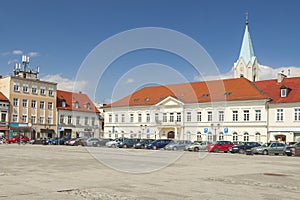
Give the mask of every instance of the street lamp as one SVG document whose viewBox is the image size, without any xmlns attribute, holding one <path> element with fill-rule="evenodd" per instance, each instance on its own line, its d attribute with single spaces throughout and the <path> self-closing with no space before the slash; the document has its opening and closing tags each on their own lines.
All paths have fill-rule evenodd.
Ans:
<svg viewBox="0 0 300 200">
<path fill-rule="evenodd" d="M 219 123 L 215 125 L 213 122 L 211 125 L 211 128 L 214 130 L 213 141 L 214 142 L 218 141 L 217 140 L 217 135 L 216 131 L 220 128 L 220 124 Z"/>
</svg>

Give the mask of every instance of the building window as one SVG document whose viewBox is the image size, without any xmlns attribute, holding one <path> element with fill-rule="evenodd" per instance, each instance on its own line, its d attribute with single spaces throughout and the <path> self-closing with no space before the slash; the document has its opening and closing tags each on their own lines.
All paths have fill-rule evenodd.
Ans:
<svg viewBox="0 0 300 200">
<path fill-rule="evenodd" d="M 45 95 L 45 89 L 46 88 L 42 87 L 40 89 L 40 95 Z"/>
<path fill-rule="evenodd" d="M 283 109 L 277 109 L 277 121 L 283 121 Z"/>
<path fill-rule="evenodd" d="M 211 143 L 212 139 L 212 134 L 213 133 L 209 132 L 207 138 L 208 136 L 208 141 L 210 141 Z"/>
<path fill-rule="evenodd" d="M 22 104 L 22 105 L 23 108 L 27 108 L 28 104 L 26 103 L 28 102 L 27 99 L 23 99 Z"/>
<path fill-rule="evenodd" d="M 244 110 L 244 121 L 249 121 L 249 110 Z"/>
<path fill-rule="evenodd" d="M 13 114 L 13 122 L 17 122 L 18 120 L 18 115 L 17 114 Z"/>
<path fill-rule="evenodd" d="M 37 86 L 32 86 L 32 94 L 37 94 Z"/>
<path fill-rule="evenodd" d="M 222 122 L 224 121 L 224 111 L 219 111 L 219 121 Z"/>
<path fill-rule="evenodd" d="M 177 122 L 181 122 L 181 113 L 179 111 L 177 114 Z"/>
<path fill-rule="evenodd" d="M 112 123 L 112 114 L 110 114 L 109 117 L 109 123 Z"/>
<path fill-rule="evenodd" d="M 62 101 L 62 107 L 66 107 L 66 101 Z"/>
<path fill-rule="evenodd" d="M 124 123 L 125 121 L 125 114 L 122 114 L 121 117 L 121 122 Z"/>
<path fill-rule="evenodd" d="M 1 122 L 5 122 L 6 120 L 6 115 L 8 114 L 5 113 L 1 113 Z"/>
<path fill-rule="evenodd" d="M 286 88 L 282 88 L 281 91 L 281 97 L 286 97 L 287 95 L 287 89 Z"/>
<path fill-rule="evenodd" d="M 163 113 L 163 122 L 167 122 L 167 113 Z"/>
<path fill-rule="evenodd" d="M 76 119 L 76 125 L 80 125 L 80 116 L 77 116 Z"/>
<path fill-rule="evenodd" d="M 79 108 L 79 104 L 76 100 L 75 104 L 75 108 Z"/>
<path fill-rule="evenodd" d="M 41 101 L 40 104 L 40 109 L 44 109 L 45 105 L 44 106 L 44 101 Z"/>
<path fill-rule="evenodd" d="M 261 134 L 260 133 L 256 133 L 255 136 L 255 141 L 257 142 L 261 142 Z"/>
<path fill-rule="evenodd" d="M 60 115 L 60 123 L 63 124 L 64 122 L 64 115 Z"/>
<path fill-rule="evenodd" d="M 44 124 L 44 117 L 42 116 L 40 116 L 40 124 Z"/>
<path fill-rule="evenodd" d="M 22 123 L 27 123 L 27 115 L 24 115 L 23 113 L 22 118 Z"/>
<path fill-rule="evenodd" d="M 91 120 L 92 126 L 95 126 L 95 117 L 92 117 Z"/>
<path fill-rule="evenodd" d="M 224 135 L 221 131 L 219 134 L 219 141 L 225 140 L 224 139 Z"/>
<path fill-rule="evenodd" d="M 155 122 L 158 123 L 159 121 L 159 114 L 157 113 L 155 113 Z"/>
<path fill-rule="evenodd" d="M 234 110 L 236 111 L 232 111 L 233 115 L 233 121 L 238 121 L 238 111 Z"/>
<path fill-rule="evenodd" d="M 139 113 L 138 116 L 138 122 L 142 122 L 142 114 Z"/>
<path fill-rule="evenodd" d="M 294 114 L 294 120 L 296 121 L 300 121 L 300 108 L 295 108 L 294 110 L 295 114 L 294 112 L 295 116 Z"/>
<path fill-rule="evenodd" d="M 14 83 L 14 91 L 17 92 L 19 91 L 19 84 L 18 83 Z"/>
<path fill-rule="evenodd" d="M 32 100 L 31 102 L 31 106 L 32 108 L 36 108 L 36 100 Z"/>
<path fill-rule="evenodd" d="M 48 117 L 48 122 L 47 120 L 48 124 L 52 124 L 52 117 Z"/>
<path fill-rule="evenodd" d="M 170 113 L 170 122 L 174 122 L 174 113 Z"/>
<path fill-rule="evenodd" d="M 257 121 L 261 121 L 261 110 L 255 110 L 255 120 Z"/>
<path fill-rule="evenodd" d="M 202 141 L 202 137 L 201 132 L 197 132 L 197 141 Z"/>
<path fill-rule="evenodd" d="M 134 114 L 130 114 L 130 122 L 133 123 L 134 121 Z"/>
<path fill-rule="evenodd" d="M 200 122 L 201 122 L 202 118 L 201 112 L 197 112 L 197 121 Z"/>
<path fill-rule="evenodd" d="M 147 113 L 146 116 L 146 122 L 150 122 L 150 113 Z"/>
<path fill-rule="evenodd" d="M 208 121 L 212 121 L 212 111 L 209 111 L 207 112 L 208 116 Z"/>
<path fill-rule="evenodd" d="M 249 134 L 248 133 L 244 133 L 244 142 L 248 142 L 249 140 Z"/>
<path fill-rule="evenodd" d="M 89 104 L 88 102 L 86 106 L 89 111 L 91 108 L 90 102 Z"/>
<path fill-rule="evenodd" d="M 18 98 L 13 98 L 13 105 L 14 107 L 18 107 Z"/>
<path fill-rule="evenodd" d="M 191 112 L 187 112 L 187 119 L 186 117 L 187 122 L 191 122 Z"/>
<path fill-rule="evenodd" d="M 233 142 L 237 142 L 238 140 L 238 135 L 235 131 L 235 133 L 233 133 Z"/>
<path fill-rule="evenodd" d="M 85 125 L 88 125 L 88 117 L 85 117 Z"/>
<path fill-rule="evenodd" d="M 115 114 L 115 123 L 118 123 L 118 114 Z"/>
<path fill-rule="evenodd" d="M 31 124 L 35 124 L 36 122 L 36 116 L 31 116 Z"/>
<path fill-rule="evenodd" d="M 48 95 L 51 97 L 55 96 L 54 95 L 53 89 L 51 88 L 49 88 L 48 91 Z"/>
<path fill-rule="evenodd" d="M 53 108 L 53 103 L 52 102 L 48 102 L 48 110 L 52 110 Z"/>
<path fill-rule="evenodd" d="M 27 84 L 23 84 L 23 91 L 24 93 L 28 93 L 28 85 Z"/>
<path fill-rule="evenodd" d="M 71 124 L 72 122 L 72 116 L 70 114 L 68 117 L 68 124 Z"/>
</svg>

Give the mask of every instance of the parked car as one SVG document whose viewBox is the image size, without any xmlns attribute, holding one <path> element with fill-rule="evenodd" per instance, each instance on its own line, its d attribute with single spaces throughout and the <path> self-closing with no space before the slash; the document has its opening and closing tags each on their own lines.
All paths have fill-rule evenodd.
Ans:
<svg viewBox="0 0 300 200">
<path fill-rule="evenodd" d="M 74 138 L 66 140 L 64 144 L 67 145 L 73 146 L 75 144 L 76 140 L 80 139 L 78 138 Z"/>
<path fill-rule="evenodd" d="M 107 142 L 112 141 L 112 139 L 108 138 L 103 138 L 99 139 L 100 141 L 100 146 L 105 146 Z"/>
<path fill-rule="evenodd" d="M 196 141 L 191 144 L 186 146 L 185 149 L 187 151 L 195 151 L 195 152 L 207 150 L 206 147 L 208 144 L 212 144 L 212 142 L 206 141 Z"/>
<path fill-rule="evenodd" d="M 146 148 L 148 149 L 152 149 L 154 150 L 158 149 L 163 148 L 169 143 L 173 140 L 169 139 L 158 139 L 160 140 L 156 140 L 149 144 L 148 144 Z"/>
<path fill-rule="evenodd" d="M 154 141 L 153 139 L 143 139 L 141 140 L 132 146 L 137 149 L 142 149 L 146 148 L 146 146 Z"/>
<path fill-rule="evenodd" d="M 258 154 L 269 155 L 273 154 L 274 155 L 283 154 L 281 155 L 285 154 L 285 149 L 286 145 L 284 143 L 276 142 L 269 142 L 271 143 L 266 143 L 261 146 L 257 147 L 255 147 L 251 149 L 253 154 Z"/>
<path fill-rule="evenodd" d="M 193 143 L 189 140 L 173 140 L 164 147 L 165 150 L 175 150 L 173 151 L 180 150 L 184 150 L 186 146 L 191 144 Z"/>
<path fill-rule="evenodd" d="M 233 145 L 235 144 L 230 141 L 218 141 L 212 144 L 207 145 L 206 148 L 209 152 L 215 152 L 224 151 L 222 152 L 226 153 L 228 152 L 230 147 L 235 146 Z"/>
<path fill-rule="evenodd" d="M 260 146 L 262 145 L 257 142 L 243 142 L 243 143 L 239 145 L 235 145 L 229 148 L 229 152 L 234 153 L 240 153 L 242 154 L 246 152 L 246 150 L 251 149 L 251 148 Z"/>
<path fill-rule="evenodd" d="M 126 138 L 119 138 L 115 139 L 111 141 L 106 142 L 105 146 L 107 147 L 111 147 L 115 148 L 119 146 L 117 145 L 125 139 Z"/>
<path fill-rule="evenodd" d="M 26 143 L 30 141 L 29 137 L 25 136 L 21 136 L 23 135 L 19 136 L 7 139 L 6 142 L 9 143 L 19 143 L 20 141 L 20 136 L 22 141 L 24 143 Z"/>
<path fill-rule="evenodd" d="M 286 147 L 284 151 L 286 152 L 284 153 L 288 156 L 300 156 L 300 142 L 296 143 L 294 145 L 290 145 Z"/>
<path fill-rule="evenodd" d="M 118 147 L 121 148 L 129 148 L 133 147 L 133 145 L 140 141 L 140 139 L 136 139 L 129 138 L 125 139 L 122 141 L 118 143 Z"/>
<path fill-rule="evenodd" d="M 89 138 L 84 141 L 82 141 L 82 146 L 95 146 L 93 147 L 97 146 L 100 146 L 100 140 L 97 138 Z"/>
</svg>

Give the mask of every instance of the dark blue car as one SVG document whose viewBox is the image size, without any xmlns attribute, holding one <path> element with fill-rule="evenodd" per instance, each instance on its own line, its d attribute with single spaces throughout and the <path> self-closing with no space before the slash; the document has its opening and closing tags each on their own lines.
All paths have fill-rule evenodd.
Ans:
<svg viewBox="0 0 300 200">
<path fill-rule="evenodd" d="M 147 149 L 151 149 L 155 150 L 158 149 L 163 148 L 173 140 L 167 139 L 158 139 L 160 140 L 155 140 L 155 141 L 147 145 Z"/>
<path fill-rule="evenodd" d="M 260 146 L 262 145 L 257 142 L 243 142 L 243 143 L 238 145 L 234 145 L 234 146 L 229 148 L 229 152 L 234 153 L 240 153 L 242 154 L 246 152 L 246 150 L 251 149 L 251 148 Z"/>
</svg>

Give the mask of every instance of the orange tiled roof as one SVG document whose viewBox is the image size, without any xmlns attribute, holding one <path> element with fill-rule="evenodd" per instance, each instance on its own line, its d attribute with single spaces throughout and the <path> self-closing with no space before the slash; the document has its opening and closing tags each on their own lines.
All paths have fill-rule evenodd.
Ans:
<svg viewBox="0 0 300 200">
<path fill-rule="evenodd" d="M 99 111 L 94 104 L 86 94 L 80 93 L 75 93 L 66 91 L 58 90 L 57 91 L 57 108 L 60 110 L 70 110 L 74 111 L 91 112 L 99 113 Z M 62 106 L 62 102 L 64 101 L 66 102 L 66 106 L 64 107 Z M 75 107 L 76 101 L 78 104 L 78 108 Z M 88 104 L 90 105 L 90 109 L 88 109 Z"/>
<path fill-rule="evenodd" d="M 262 90 L 265 94 L 269 96 L 272 100 L 270 103 L 274 104 L 277 103 L 285 103 L 300 102 L 300 77 L 297 77 L 293 78 L 284 78 L 282 82 L 278 83 L 276 79 L 260 81 L 254 82 L 255 85 Z M 284 87 L 288 88 L 288 95 L 285 97 L 281 97 L 280 94 L 280 87 Z"/>
<path fill-rule="evenodd" d="M 0 94 L 0 101 L 9 101 L 9 100 L 1 91 Z"/>
<path fill-rule="evenodd" d="M 154 105 L 160 102 L 165 98 L 170 96 L 175 98 L 184 103 L 211 102 L 226 101 L 263 99 L 269 98 L 264 94 L 251 82 L 245 78 L 238 78 L 236 79 L 232 79 L 218 80 L 202 82 L 197 82 L 178 84 L 159 86 L 146 87 L 139 90 L 130 95 L 119 100 L 111 104 L 104 106 L 106 107 L 129 106 L 135 106 Z"/>
</svg>

